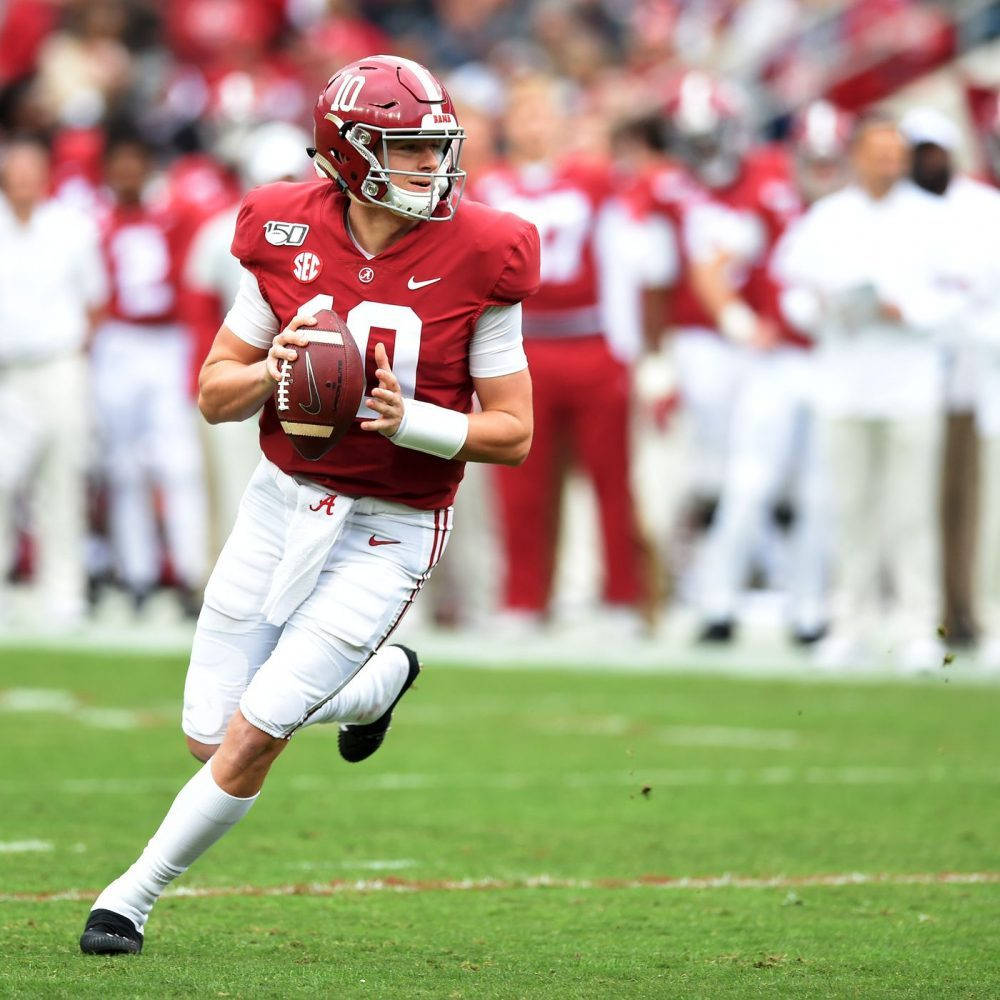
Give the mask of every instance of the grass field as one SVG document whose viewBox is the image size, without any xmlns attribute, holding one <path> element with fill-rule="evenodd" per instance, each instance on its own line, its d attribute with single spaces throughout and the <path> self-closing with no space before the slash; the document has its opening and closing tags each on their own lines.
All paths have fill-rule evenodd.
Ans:
<svg viewBox="0 0 1000 1000">
<path fill-rule="evenodd" d="M 76 942 L 93 895 L 133 860 L 193 767 L 176 727 L 184 664 L 181 658 L 0 650 L 0 712 L 4 731 L 0 794 L 0 995 L 57 997 L 615 997 L 1000 997 L 1000 795 L 999 689 L 946 683 L 947 673 L 921 684 L 826 684 L 544 670 L 462 670 L 431 663 L 401 707 L 386 747 L 365 764 L 349 766 L 338 758 L 334 731 L 318 727 L 296 736 L 248 818 L 197 864 L 156 908 L 139 958 L 98 959 L 80 956 Z"/>
</svg>

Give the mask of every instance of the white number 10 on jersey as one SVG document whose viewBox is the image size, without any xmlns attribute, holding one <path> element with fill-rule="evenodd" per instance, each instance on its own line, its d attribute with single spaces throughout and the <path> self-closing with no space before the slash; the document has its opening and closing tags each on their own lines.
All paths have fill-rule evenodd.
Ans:
<svg viewBox="0 0 1000 1000">
<path fill-rule="evenodd" d="M 422 320 L 410 307 L 365 300 L 351 309 L 344 319 L 354 339 L 367 369 L 368 345 L 372 327 L 395 331 L 395 345 L 391 360 L 392 370 L 398 381 L 404 398 L 414 398 L 422 327 Z M 333 297 L 328 294 L 318 294 L 299 307 L 297 314 L 311 316 L 325 309 L 333 309 Z M 362 402 L 357 414 L 360 419 L 375 419 L 380 416 Z M 369 396 L 372 387 L 366 385 L 365 398 Z"/>
</svg>

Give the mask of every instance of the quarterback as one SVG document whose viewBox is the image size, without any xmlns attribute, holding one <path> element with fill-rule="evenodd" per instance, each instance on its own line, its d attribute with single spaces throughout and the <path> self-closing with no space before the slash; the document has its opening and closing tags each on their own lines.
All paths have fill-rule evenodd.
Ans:
<svg viewBox="0 0 1000 1000">
<path fill-rule="evenodd" d="M 539 241 L 535 227 L 513 215 L 472 202 L 459 205 L 465 176 L 458 163 L 464 136 L 447 93 L 425 67 L 404 58 L 377 55 L 347 66 L 331 78 L 314 111 L 316 181 L 262 186 L 247 194 L 237 219 L 232 251 L 243 266 L 242 285 L 200 373 L 199 405 L 208 422 L 241 421 L 260 411 L 261 461 L 245 492 L 235 524 L 207 586 L 186 678 L 182 726 L 190 751 L 205 764 L 181 790 L 137 861 L 97 897 L 79 945 L 86 954 L 139 953 L 148 916 L 162 890 L 250 810 L 275 759 L 302 725 L 336 723 L 341 757 L 358 762 L 379 748 L 395 707 L 420 670 L 412 650 L 385 643 L 444 552 L 451 526 L 452 504 L 466 461 L 519 465 L 528 453 L 532 435 L 531 385 L 521 339 L 520 304 L 539 284 Z M 279 423 L 272 398 L 282 363 L 307 344 L 313 313 L 331 308 L 344 318 L 366 362 L 368 389 L 351 431 L 323 459 L 308 462 L 297 454 Z"/>
</svg>

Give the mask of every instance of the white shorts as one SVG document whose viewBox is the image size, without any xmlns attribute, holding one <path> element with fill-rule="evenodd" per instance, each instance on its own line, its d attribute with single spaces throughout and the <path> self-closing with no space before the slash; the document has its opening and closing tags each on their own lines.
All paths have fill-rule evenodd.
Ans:
<svg viewBox="0 0 1000 1000">
<path fill-rule="evenodd" d="M 185 687 L 182 726 L 184 733 L 202 743 L 219 744 L 237 706 L 248 721 L 275 738 L 287 738 L 344 686 L 388 638 L 444 553 L 451 527 L 452 508 L 424 511 L 378 499 L 334 496 L 317 484 L 296 481 L 262 458 L 244 494 L 234 528 L 210 577 L 194 640 Z"/>
</svg>

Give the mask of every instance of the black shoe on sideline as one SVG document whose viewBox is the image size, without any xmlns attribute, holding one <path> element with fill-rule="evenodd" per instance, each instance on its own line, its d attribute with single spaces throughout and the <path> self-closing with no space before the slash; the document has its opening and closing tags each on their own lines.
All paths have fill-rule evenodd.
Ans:
<svg viewBox="0 0 1000 1000">
<path fill-rule="evenodd" d="M 722 644 L 731 642 L 734 636 L 735 628 L 733 620 L 719 620 L 721 621 L 710 622 L 705 624 L 698 636 L 698 643 Z"/>
<path fill-rule="evenodd" d="M 107 909 L 95 909 L 90 912 L 84 931 L 80 939 L 80 949 L 85 954 L 103 955 L 126 954 L 137 954 L 141 952 L 143 944 L 143 936 L 128 918 Z"/>
<path fill-rule="evenodd" d="M 409 665 L 408 674 L 399 693 L 386 712 L 378 719 L 370 723 L 342 725 L 338 737 L 338 746 L 341 757 L 349 762 L 360 762 L 375 753 L 381 745 L 389 728 L 393 709 L 414 682 L 420 670 L 417 654 L 406 646 L 395 644 L 405 654 Z"/>
</svg>

